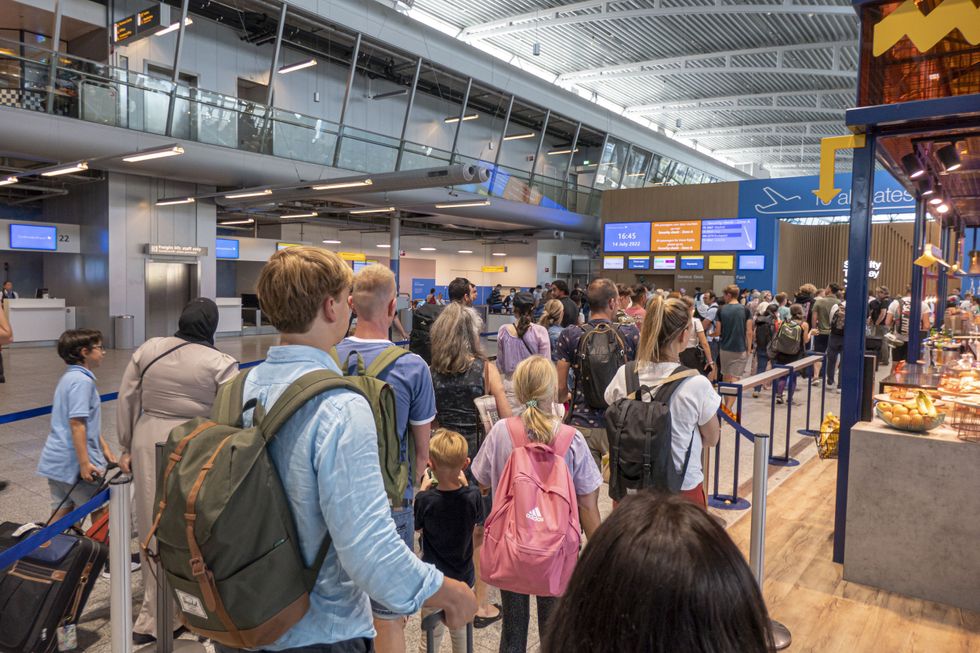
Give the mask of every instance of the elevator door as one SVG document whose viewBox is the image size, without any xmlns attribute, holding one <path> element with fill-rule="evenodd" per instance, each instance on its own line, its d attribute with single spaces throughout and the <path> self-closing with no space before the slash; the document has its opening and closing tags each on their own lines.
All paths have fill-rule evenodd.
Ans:
<svg viewBox="0 0 980 653">
<path fill-rule="evenodd" d="M 198 294 L 197 283 L 197 264 L 158 262 L 149 261 L 146 268 L 146 338 L 171 335 L 177 331 L 179 318 L 184 306 Z"/>
</svg>

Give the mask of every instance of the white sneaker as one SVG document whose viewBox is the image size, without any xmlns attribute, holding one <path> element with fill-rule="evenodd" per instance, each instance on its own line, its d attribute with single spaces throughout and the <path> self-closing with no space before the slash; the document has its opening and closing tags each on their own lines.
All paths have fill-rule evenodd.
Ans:
<svg viewBox="0 0 980 653">
<path fill-rule="evenodd" d="M 812 380 L 812 386 L 815 387 L 819 387 L 821 381 L 819 378 Z"/>
</svg>

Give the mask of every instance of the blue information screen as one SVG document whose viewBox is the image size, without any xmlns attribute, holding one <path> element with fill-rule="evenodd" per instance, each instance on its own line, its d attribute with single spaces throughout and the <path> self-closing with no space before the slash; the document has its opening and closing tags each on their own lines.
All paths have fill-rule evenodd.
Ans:
<svg viewBox="0 0 980 653">
<path fill-rule="evenodd" d="M 216 238 L 215 253 L 217 259 L 238 259 L 240 254 L 239 247 L 239 241 L 235 239 L 230 239 Z"/>
<path fill-rule="evenodd" d="M 26 249 L 55 251 L 57 247 L 57 228 L 53 226 L 17 224 L 10 224 L 9 239 L 9 245 L 11 249 Z"/>
<path fill-rule="evenodd" d="M 738 270 L 743 271 L 760 271 L 765 269 L 765 255 L 740 255 L 738 258 Z"/>
<path fill-rule="evenodd" d="M 650 266 L 650 257 L 634 257 L 632 256 L 628 258 L 628 269 L 633 270 L 647 270 Z"/>
<path fill-rule="evenodd" d="M 755 218 L 737 218 L 739 219 L 707 220 L 702 221 L 701 251 L 736 251 L 755 250 L 757 245 L 756 234 L 757 222 Z"/>
<path fill-rule="evenodd" d="M 630 222 L 628 223 L 607 223 L 604 227 L 604 252 L 649 252 L 651 247 L 651 222 Z"/>
<path fill-rule="evenodd" d="M 680 257 L 680 270 L 703 270 L 705 263 L 704 257 L 699 256 L 697 257 Z"/>
</svg>

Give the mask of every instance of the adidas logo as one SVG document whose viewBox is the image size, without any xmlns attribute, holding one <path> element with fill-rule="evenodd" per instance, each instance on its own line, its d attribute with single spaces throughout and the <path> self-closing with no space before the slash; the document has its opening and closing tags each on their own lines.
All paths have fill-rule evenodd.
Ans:
<svg viewBox="0 0 980 653">
<path fill-rule="evenodd" d="M 542 515 L 538 507 L 534 507 L 532 510 L 526 513 L 526 517 L 531 520 L 537 522 L 543 522 L 544 520 Z"/>
</svg>

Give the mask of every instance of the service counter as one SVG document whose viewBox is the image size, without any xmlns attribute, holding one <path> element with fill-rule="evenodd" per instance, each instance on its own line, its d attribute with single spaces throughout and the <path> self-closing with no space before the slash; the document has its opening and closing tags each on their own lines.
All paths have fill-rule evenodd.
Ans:
<svg viewBox="0 0 980 653">
<path fill-rule="evenodd" d="M 11 346 L 23 345 L 29 343 L 35 345 L 43 343 L 49 344 L 57 341 L 67 327 L 67 317 L 71 312 L 64 299 L 11 299 L 4 302 L 10 324 L 14 334 L 14 342 Z"/>
<path fill-rule="evenodd" d="M 219 297 L 214 300 L 218 308 L 219 318 L 216 333 L 224 335 L 241 335 L 243 326 L 242 311 L 242 301 L 240 297 Z"/>
<path fill-rule="evenodd" d="M 980 613 L 980 444 L 958 439 L 954 430 L 942 426 L 927 434 L 905 433 L 888 427 L 878 420 L 856 423 L 851 432 L 849 479 L 847 500 L 846 541 L 843 577 L 847 580 Z"/>
</svg>

